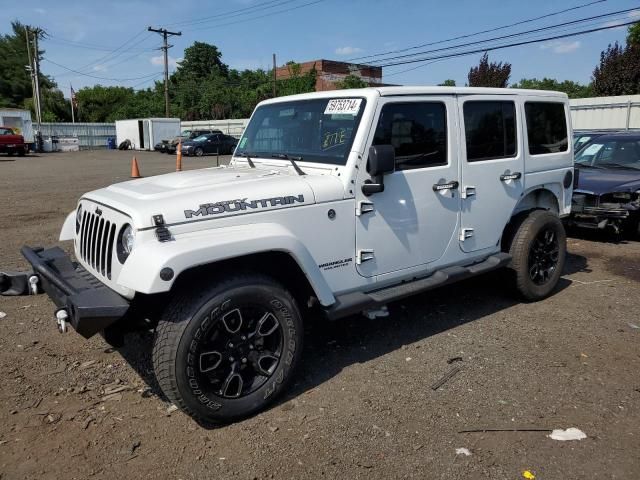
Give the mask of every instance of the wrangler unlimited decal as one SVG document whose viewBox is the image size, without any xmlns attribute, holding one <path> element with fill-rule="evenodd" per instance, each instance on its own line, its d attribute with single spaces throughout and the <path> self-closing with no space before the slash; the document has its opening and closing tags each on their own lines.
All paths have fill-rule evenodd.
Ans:
<svg viewBox="0 0 640 480">
<path fill-rule="evenodd" d="M 198 210 L 185 210 L 184 213 L 187 219 L 197 216 L 203 216 L 221 214 L 221 213 L 243 211 L 247 209 L 252 209 L 291 205 L 297 202 L 304 203 L 304 196 L 301 194 L 294 196 L 274 197 L 272 198 L 248 201 L 247 198 L 241 199 L 224 201 L 207 204 L 202 204 Z"/>
</svg>

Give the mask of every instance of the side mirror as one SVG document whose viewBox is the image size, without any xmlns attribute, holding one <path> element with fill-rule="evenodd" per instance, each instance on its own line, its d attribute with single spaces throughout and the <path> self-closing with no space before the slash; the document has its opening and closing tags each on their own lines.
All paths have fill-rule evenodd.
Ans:
<svg viewBox="0 0 640 480">
<path fill-rule="evenodd" d="M 377 177 L 386 174 L 395 172 L 395 148 L 391 145 L 376 145 L 370 147 L 368 156 L 367 171 L 373 177 Z"/>
<path fill-rule="evenodd" d="M 362 187 L 362 191 L 364 195 L 369 196 L 375 193 L 379 193 L 384 191 L 383 175 L 395 172 L 395 148 L 391 145 L 376 145 L 370 147 L 367 164 L 367 172 L 373 177 L 373 181 L 367 180 Z"/>
</svg>

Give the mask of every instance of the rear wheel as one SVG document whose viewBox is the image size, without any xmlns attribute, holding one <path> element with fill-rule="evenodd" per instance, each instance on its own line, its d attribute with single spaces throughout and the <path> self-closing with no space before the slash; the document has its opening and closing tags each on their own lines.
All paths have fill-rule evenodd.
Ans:
<svg viewBox="0 0 640 480">
<path fill-rule="evenodd" d="M 183 290 L 167 308 L 157 327 L 154 339 L 153 360 L 157 380 L 168 399 L 190 416 L 205 424 L 227 423 L 250 415 L 264 408 L 286 387 L 300 358 L 302 347 L 302 320 L 294 299 L 281 285 L 268 277 L 255 274 L 234 276 L 195 293 L 192 288 Z"/>
<path fill-rule="evenodd" d="M 524 299 L 532 301 L 540 300 L 550 295 L 558 283 L 564 267 L 566 252 L 566 234 L 563 226 L 558 216 L 553 213 L 542 210 L 534 210 L 523 217 L 515 227 L 509 248 L 512 259 L 509 267 L 512 272 L 516 290 Z"/>
</svg>

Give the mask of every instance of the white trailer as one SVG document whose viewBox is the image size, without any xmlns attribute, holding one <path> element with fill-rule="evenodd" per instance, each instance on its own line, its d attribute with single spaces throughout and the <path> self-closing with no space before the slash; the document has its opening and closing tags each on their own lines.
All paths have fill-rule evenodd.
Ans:
<svg viewBox="0 0 640 480">
<path fill-rule="evenodd" d="M 133 148 L 137 150 L 153 150 L 154 145 L 162 141 L 171 139 L 180 135 L 180 119 L 176 118 L 146 118 L 142 119 L 136 119 L 120 120 L 115 122 L 117 145 L 128 139 L 131 143 Z"/>
<path fill-rule="evenodd" d="M 33 126 L 31 118 L 31 112 L 27 110 L 11 108 L 0 108 L 0 126 L 13 128 L 21 135 L 24 137 L 26 143 L 30 145 L 30 151 L 33 147 L 34 141 L 34 135 Z"/>
</svg>

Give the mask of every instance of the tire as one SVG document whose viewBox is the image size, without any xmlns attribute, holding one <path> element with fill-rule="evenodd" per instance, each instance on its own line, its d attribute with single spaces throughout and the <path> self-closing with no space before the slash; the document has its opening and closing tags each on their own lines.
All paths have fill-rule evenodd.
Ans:
<svg viewBox="0 0 640 480">
<path fill-rule="evenodd" d="M 202 148 L 201 147 L 197 147 L 194 151 L 194 155 L 199 157 L 202 156 L 203 156 L 204 152 Z"/>
<path fill-rule="evenodd" d="M 20 157 L 24 157 L 26 154 L 26 150 L 23 148 L 18 151 L 18 156 Z"/>
<path fill-rule="evenodd" d="M 566 232 L 560 219 L 556 214 L 543 210 L 535 210 L 518 219 L 514 226 L 508 251 L 512 257 L 509 267 L 516 292 L 527 301 L 537 301 L 548 297 L 554 290 L 562 274 L 566 256 Z"/>
<path fill-rule="evenodd" d="M 9 157 L 13 156 L 15 152 L 10 150 L 9 151 L 8 149 L 7 154 Z"/>
<path fill-rule="evenodd" d="M 286 388 L 301 357 L 303 328 L 301 315 L 294 299 L 288 291 L 269 277 L 256 274 L 239 274 L 214 283 L 195 292 L 193 287 L 180 289 L 165 310 L 155 331 L 152 357 L 156 378 L 163 392 L 177 407 L 200 423 L 206 425 L 225 424 L 251 415 L 263 409 Z"/>
</svg>

